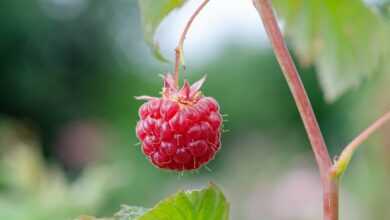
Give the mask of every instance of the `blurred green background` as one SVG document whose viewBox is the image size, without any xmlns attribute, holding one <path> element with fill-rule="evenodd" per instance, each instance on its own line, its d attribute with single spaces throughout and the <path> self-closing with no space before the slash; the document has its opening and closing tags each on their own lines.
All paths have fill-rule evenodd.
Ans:
<svg viewBox="0 0 390 220">
<path fill-rule="evenodd" d="M 221 187 L 230 201 L 232 209 L 231 219 L 262 219 L 273 220 L 318 219 L 321 212 L 321 195 L 318 174 L 308 141 L 293 100 L 270 48 L 258 45 L 246 46 L 230 43 L 225 44 L 220 54 L 201 64 L 193 64 L 188 60 L 187 76 L 192 82 L 207 72 L 208 78 L 203 90 L 205 94 L 215 97 L 220 103 L 223 113 L 228 115 L 223 136 L 223 145 L 215 160 L 199 171 L 190 173 L 176 173 L 158 170 L 145 159 L 137 144 L 134 129 L 138 116 L 137 110 L 141 103 L 132 97 L 139 95 L 157 95 L 161 87 L 161 78 L 157 75 L 171 70 L 171 64 L 163 64 L 153 59 L 143 40 L 136 1 L 37 0 L 33 1 L 2 1 L 0 10 L 0 219 L 15 220 L 68 220 L 83 214 L 110 216 L 123 204 L 151 207 L 161 199 L 178 190 L 201 187 L 212 181 Z M 389 88 L 390 77 L 388 73 L 378 73 L 355 90 L 349 92 L 334 103 L 325 103 L 313 68 L 299 68 L 333 156 L 336 155 L 357 133 L 390 108 Z M 389 219 L 390 150 L 389 127 L 370 139 L 358 152 L 350 169 L 343 178 L 341 205 L 343 219 Z"/>
</svg>

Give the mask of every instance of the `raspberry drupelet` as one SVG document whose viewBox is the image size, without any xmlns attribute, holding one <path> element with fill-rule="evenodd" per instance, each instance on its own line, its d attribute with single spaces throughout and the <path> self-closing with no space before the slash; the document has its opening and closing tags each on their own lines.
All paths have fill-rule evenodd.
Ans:
<svg viewBox="0 0 390 220">
<path fill-rule="evenodd" d="M 136 129 L 137 136 L 141 142 L 143 152 L 152 163 L 159 168 L 177 171 L 192 170 L 199 168 L 214 158 L 216 152 L 220 149 L 221 143 L 220 139 L 221 135 L 222 119 L 218 103 L 214 98 L 202 96 L 200 89 L 205 80 L 205 77 L 192 85 L 185 81 L 182 89 L 178 89 L 174 80 L 171 74 L 167 74 L 164 78 L 164 85 L 161 98 L 145 96 L 141 96 L 136 98 L 148 101 L 139 108 L 139 115 L 140 119 L 137 124 Z"/>
</svg>

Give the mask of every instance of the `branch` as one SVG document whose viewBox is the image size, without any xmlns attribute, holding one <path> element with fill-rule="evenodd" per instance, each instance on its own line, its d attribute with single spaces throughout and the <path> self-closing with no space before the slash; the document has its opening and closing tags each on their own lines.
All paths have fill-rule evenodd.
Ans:
<svg viewBox="0 0 390 220">
<path fill-rule="evenodd" d="M 390 112 L 387 112 L 370 126 L 356 137 L 352 142 L 345 147 L 336 163 L 334 165 L 332 169 L 332 176 L 337 177 L 339 177 L 344 173 L 348 166 L 354 153 L 359 146 L 366 140 L 375 132 L 388 122 L 390 122 Z"/>
<path fill-rule="evenodd" d="M 184 29 L 183 33 L 182 33 L 177 46 L 175 49 L 175 58 L 174 77 L 175 83 L 178 88 L 179 76 L 179 69 L 180 63 L 182 63 L 184 67 L 183 49 L 183 45 L 187 34 L 194 20 L 197 16 L 207 4 L 210 0 L 204 0 L 201 5 L 197 8 L 193 15 L 191 16 Z"/>
<path fill-rule="evenodd" d="M 300 77 L 285 43 L 283 37 L 279 28 L 269 0 L 253 0 L 254 4 L 260 15 L 267 33 L 274 49 L 275 54 L 292 93 L 302 119 L 315 155 L 317 163 L 323 178 L 326 178 L 332 164 L 327 148 L 310 102 Z"/>
</svg>

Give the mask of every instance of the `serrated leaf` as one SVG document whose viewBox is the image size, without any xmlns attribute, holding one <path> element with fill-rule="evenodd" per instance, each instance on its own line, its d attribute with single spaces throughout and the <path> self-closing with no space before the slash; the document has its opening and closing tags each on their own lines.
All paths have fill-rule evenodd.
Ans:
<svg viewBox="0 0 390 220">
<path fill-rule="evenodd" d="M 210 184 L 209 187 L 201 190 L 189 191 L 185 192 L 181 191 L 174 195 L 167 198 L 159 203 L 153 208 L 137 219 L 138 220 L 227 220 L 229 213 L 229 206 L 222 192 L 214 185 Z"/>
<path fill-rule="evenodd" d="M 369 8 L 360 0 L 276 0 L 274 1 L 278 14 L 285 20 L 287 35 L 290 37 L 292 44 L 299 59 L 303 64 L 315 64 L 320 81 L 321 86 L 328 101 L 334 101 L 341 95 L 348 90 L 358 85 L 372 74 L 378 71 L 384 63 L 388 47 L 390 35 L 383 20 Z"/>
<path fill-rule="evenodd" d="M 183 5 L 186 0 L 138 0 L 140 11 L 142 23 L 144 34 L 145 39 L 147 43 L 151 48 L 153 55 L 158 59 L 162 61 L 167 61 L 160 51 L 158 43 L 154 39 L 154 37 L 156 30 L 164 18 L 171 12 L 175 9 Z"/>
<path fill-rule="evenodd" d="M 121 210 L 115 214 L 113 218 L 98 218 L 90 216 L 81 216 L 74 220 L 228 220 L 229 216 L 229 205 L 220 189 L 213 184 L 209 184 L 208 187 L 200 190 L 186 191 L 181 191 L 158 203 L 154 208 L 150 209 L 134 206 L 122 206 Z"/>
</svg>

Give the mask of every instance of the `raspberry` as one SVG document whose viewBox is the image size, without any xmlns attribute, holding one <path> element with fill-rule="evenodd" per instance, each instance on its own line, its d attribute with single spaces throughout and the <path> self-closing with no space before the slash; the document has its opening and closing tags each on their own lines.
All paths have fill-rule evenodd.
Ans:
<svg viewBox="0 0 390 220">
<path fill-rule="evenodd" d="M 191 86 L 186 80 L 182 89 L 177 89 L 171 74 L 167 74 L 164 78 L 164 85 L 161 98 L 145 96 L 137 97 L 139 99 L 148 100 L 139 109 L 139 115 L 140 119 L 137 124 L 136 129 L 137 136 L 142 144 L 142 151 L 152 163 L 159 168 L 178 171 L 198 169 L 213 159 L 221 144 L 220 140 L 221 134 L 222 119 L 217 101 L 213 98 L 203 96 L 200 89 L 206 78 L 203 78 Z"/>
</svg>

